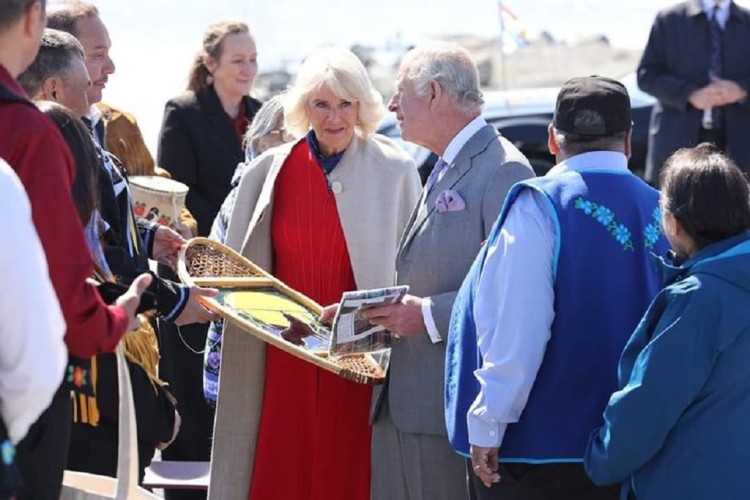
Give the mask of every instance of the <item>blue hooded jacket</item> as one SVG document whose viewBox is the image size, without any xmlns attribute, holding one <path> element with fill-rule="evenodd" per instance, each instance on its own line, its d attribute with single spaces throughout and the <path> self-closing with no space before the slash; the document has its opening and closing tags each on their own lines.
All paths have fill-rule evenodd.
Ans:
<svg viewBox="0 0 750 500">
<path fill-rule="evenodd" d="M 585 455 L 585 469 L 595 483 L 601 485 L 623 482 L 622 497 L 649 500 L 726 500 L 750 498 L 750 326 L 750 232 L 708 246 L 678 268 L 662 262 L 666 286 L 656 297 L 625 348 L 618 369 L 619 390 L 612 395 L 604 415 L 604 425 L 592 433 Z"/>
</svg>

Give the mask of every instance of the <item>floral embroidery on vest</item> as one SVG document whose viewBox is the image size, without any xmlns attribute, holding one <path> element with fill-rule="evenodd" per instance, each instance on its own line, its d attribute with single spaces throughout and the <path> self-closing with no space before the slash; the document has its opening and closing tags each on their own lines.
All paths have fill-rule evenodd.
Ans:
<svg viewBox="0 0 750 500">
<path fill-rule="evenodd" d="M 661 236 L 661 226 L 660 219 L 661 221 L 660 209 L 657 205 L 652 212 L 652 222 L 644 228 L 645 246 L 648 249 L 653 249 L 655 245 Z"/>
<path fill-rule="evenodd" d="M 630 229 L 623 224 L 617 222 L 614 214 L 612 210 L 604 206 L 585 199 L 579 196 L 575 201 L 574 207 L 593 218 L 607 229 L 614 237 L 618 243 L 622 245 L 624 250 L 628 250 L 633 251 L 632 235 Z"/>
</svg>

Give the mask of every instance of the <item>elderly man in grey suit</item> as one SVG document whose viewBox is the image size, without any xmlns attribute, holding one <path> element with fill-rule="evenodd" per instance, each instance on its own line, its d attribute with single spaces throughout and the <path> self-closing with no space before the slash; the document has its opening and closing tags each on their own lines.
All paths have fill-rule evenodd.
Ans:
<svg viewBox="0 0 750 500">
<path fill-rule="evenodd" d="M 412 49 L 404 58 L 397 77 L 397 89 L 389 104 L 389 110 L 396 113 L 404 139 L 426 147 L 440 157 L 402 236 L 396 260 L 397 281 L 410 287 L 409 293 L 400 304 L 369 309 L 366 313 L 371 322 L 385 326 L 399 337 L 393 346 L 387 382 L 375 396 L 373 408 L 373 454 L 372 496 L 374 500 L 455 500 L 467 497 L 465 461 L 451 449 L 447 439 L 443 410 L 445 347 L 451 310 L 456 293 L 496 219 L 509 189 L 515 183 L 534 175 L 526 158 L 481 117 L 482 95 L 479 89 L 477 68 L 466 51 L 455 44 L 441 43 Z"/>
</svg>

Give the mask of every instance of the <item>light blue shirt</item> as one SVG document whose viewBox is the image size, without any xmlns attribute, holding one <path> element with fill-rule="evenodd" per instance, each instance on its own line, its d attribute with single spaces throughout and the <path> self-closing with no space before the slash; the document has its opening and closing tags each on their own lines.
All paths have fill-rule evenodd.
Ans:
<svg viewBox="0 0 750 500">
<path fill-rule="evenodd" d="M 487 447 L 500 447 L 507 425 L 518 421 L 525 406 L 544 356 L 554 317 L 554 285 L 552 267 L 555 242 L 555 227 L 542 195 L 530 189 L 523 190 L 511 207 L 495 244 L 489 249 L 479 281 L 473 311 L 476 324 L 478 346 L 484 363 L 474 372 L 482 389 L 467 413 L 469 440 L 472 445 Z M 623 153 L 602 151 L 576 155 L 557 165 L 546 176 L 552 176 L 571 171 L 600 170 L 627 171 L 627 158 Z"/>
<path fill-rule="evenodd" d="M 446 148 L 441 158 L 448 164 L 445 172 L 454 167 L 454 162 L 459 152 L 474 135 L 488 123 L 482 116 L 478 116 L 468 123 L 451 141 Z M 428 335 L 433 343 L 437 343 L 442 341 L 431 311 L 432 302 L 429 296 L 422 299 L 422 309 L 423 319 Z M 437 181 L 438 182 L 445 175 L 444 171 Z M 422 196 L 426 196 L 425 192 Z"/>
<path fill-rule="evenodd" d="M 730 12 L 730 0 L 720 0 L 717 4 L 716 0 L 702 0 L 703 10 L 707 15 L 710 20 L 713 15 L 713 10 L 716 5 L 719 4 L 719 9 L 716 14 L 717 21 L 722 29 L 725 28 Z"/>
</svg>

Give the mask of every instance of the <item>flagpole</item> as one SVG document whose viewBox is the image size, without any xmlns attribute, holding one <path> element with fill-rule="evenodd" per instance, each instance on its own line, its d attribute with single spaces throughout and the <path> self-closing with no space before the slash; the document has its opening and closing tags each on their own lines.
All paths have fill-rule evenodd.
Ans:
<svg viewBox="0 0 750 500">
<path fill-rule="evenodd" d="M 503 14 L 504 8 L 502 0 L 497 0 L 500 19 L 500 37 L 499 41 L 500 49 L 501 78 L 501 87 L 503 91 L 508 91 L 508 83 L 506 62 L 505 53 L 505 23 Z"/>
</svg>

